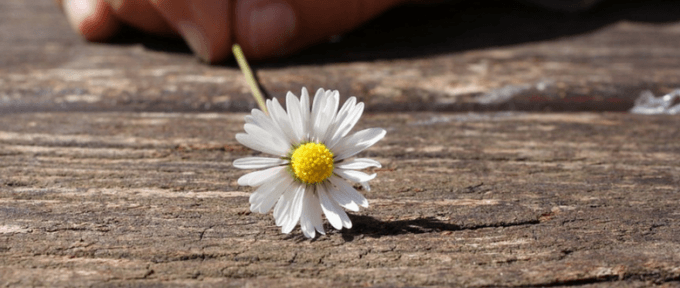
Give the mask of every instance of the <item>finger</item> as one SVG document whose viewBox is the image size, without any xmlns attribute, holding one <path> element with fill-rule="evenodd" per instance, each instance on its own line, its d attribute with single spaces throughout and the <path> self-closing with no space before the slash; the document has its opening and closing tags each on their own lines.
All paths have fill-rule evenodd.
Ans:
<svg viewBox="0 0 680 288">
<path fill-rule="evenodd" d="M 62 1 L 62 8 L 73 30 L 79 33 L 88 41 L 104 41 L 113 37 L 120 27 L 120 22 L 116 19 L 110 6 L 102 0 L 66 0 Z"/>
<path fill-rule="evenodd" d="M 169 25 L 158 11 L 146 0 L 106 0 L 112 8 L 115 15 L 119 20 L 133 27 L 146 32 L 159 35 L 171 35 L 176 34 L 173 28 Z"/>
<path fill-rule="evenodd" d="M 335 1 L 301 0 L 253 0 L 249 1 L 238 1 L 235 12 L 236 18 L 235 39 L 243 48 L 245 54 L 251 59 L 262 59 L 275 56 L 290 54 L 310 45 L 325 40 L 334 35 L 342 34 L 362 24 L 388 9 L 405 2 L 405 0 L 357 0 Z"/>
<path fill-rule="evenodd" d="M 209 62 L 214 62 L 223 60 L 230 56 L 231 46 L 231 38 L 229 4 L 226 0 L 179 1 L 174 0 L 152 0 L 151 3 L 160 13 L 172 27 L 180 33 L 195 54 L 202 59 Z"/>
</svg>

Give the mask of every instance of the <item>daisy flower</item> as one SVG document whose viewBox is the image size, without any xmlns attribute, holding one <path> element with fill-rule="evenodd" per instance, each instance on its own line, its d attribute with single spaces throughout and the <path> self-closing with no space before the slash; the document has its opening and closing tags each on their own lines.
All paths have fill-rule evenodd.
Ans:
<svg viewBox="0 0 680 288">
<path fill-rule="evenodd" d="M 374 144 L 385 136 L 386 130 L 379 128 L 370 128 L 348 135 L 362 114 L 364 105 L 351 96 L 339 110 L 339 92 L 320 89 L 316 92 L 310 109 L 309 93 L 303 87 L 299 100 L 291 91 L 286 96 L 286 112 L 276 99 L 266 101 L 270 116 L 258 109 L 253 109 L 251 114 L 245 117 L 244 133 L 237 134 L 236 138 L 242 145 L 275 157 L 248 157 L 235 160 L 232 166 L 242 169 L 265 169 L 246 174 L 238 179 L 238 185 L 257 187 L 250 197 L 250 211 L 268 214 L 272 207 L 276 225 L 281 226 L 283 233 L 290 233 L 299 222 L 305 237 L 314 238 L 317 233 L 324 234 L 322 212 L 335 229 L 352 228 L 352 223 L 342 208 L 358 212 L 359 206 L 368 208 L 368 201 L 348 181 L 361 184 L 366 190 L 370 190 L 369 181 L 375 178 L 376 174 L 369 175 L 358 170 L 370 167 L 381 167 L 379 162 L 366 158 L 349 159 Z"/>
</svg>

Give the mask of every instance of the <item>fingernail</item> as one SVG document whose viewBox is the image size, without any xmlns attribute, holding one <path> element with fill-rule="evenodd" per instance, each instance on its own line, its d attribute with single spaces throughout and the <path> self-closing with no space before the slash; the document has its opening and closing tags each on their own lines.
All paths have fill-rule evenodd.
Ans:
<svg viewBox="0 0 680 288">
<path fill-rule="evenodd" d="M 209 39 L 207 39 L 198 27 L 190 22 L 186 21 L 182 21 L 177 24 L 177 28 L 192 51 L 196 55 L 203 60 L 209 62 L 210 60 Z"/>
<path fill-rule="evenodd" d="M 72 28 L 80 34 L 86 39 L 90 41 L 105 41 L 114 35 L 119 28 L 119 24 L 114 17 L 110 7 L 101 0 L 72 0 L 62 2 L 62 7 Z"/>
<path fill-rule="evenodd" d="M 249 38 L 252 49 L 258 54 L 266 53 L 279 54 L 285 54 L 285 48 L 288 41 L 294 37 L 296 25 L 296 18 L 293 9 L 287 4 L 283 2 L 277 2 L 261 6 L 257 5 L 253 7 L 250 13 L 249 26 Z"/>
<path fill-rule="evenodd" d="M 69 23 L 74 31 L 77 31 L 82 34 L 81 23 L 83 23 L 87 17 L 92 17 L 95 13 L 95 4 L 93 1 L 83 0 L 77 0 L 73 1 L 62 1 L 62 7 L 67 17 Z"/>
</svg>

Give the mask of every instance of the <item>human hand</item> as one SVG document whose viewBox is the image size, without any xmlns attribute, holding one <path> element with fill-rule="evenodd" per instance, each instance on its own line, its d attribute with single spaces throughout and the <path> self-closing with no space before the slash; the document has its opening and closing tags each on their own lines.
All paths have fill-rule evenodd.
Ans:
<svg viewBox="0 0 680 288">
<path fill-rule="evenodd" d="M 308 0 L 114 0 L 55 0 L 63 9 L 73 29 L 89 41 L 107 41 L 115 35 L 123 23 L 145 32 L 164 36 L 178 35 L 182 37 L 198 57 L 209 62 L 218 62 L 227 59 L 231 54 L 231 46 L 237 42 L 250 60 L 260 60 L 290 54 L 335 35 L 347 32 L 392 7 L 404 3 L 408 0 L 354 0 L 330 1 Z"/>
</svg>

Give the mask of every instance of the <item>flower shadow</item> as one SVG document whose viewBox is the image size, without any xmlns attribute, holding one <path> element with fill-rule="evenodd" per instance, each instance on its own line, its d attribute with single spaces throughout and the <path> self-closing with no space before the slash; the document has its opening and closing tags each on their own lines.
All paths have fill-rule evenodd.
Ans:
<svg viewBox="0 0 680 288">
<path fill-rule="evenodd" d="M 455 231 L 464 230 L 469 228 L 454 224 L 446 223 L 438 220 L 433 217 L 429 217 L 406 220 L 384 221 L 369 216 L 359 215 L 350 215 L 349 216 L 353 224 L 352 229 L 343 229 L 341 232 L 342 236 L 345 241 L 352 241 L 358 236 L 366 236 L 374 238 L 379 238 L 383 236 L 392 236 L 406 234 L 418 234 L 445 231 Z"/>
</svg>

